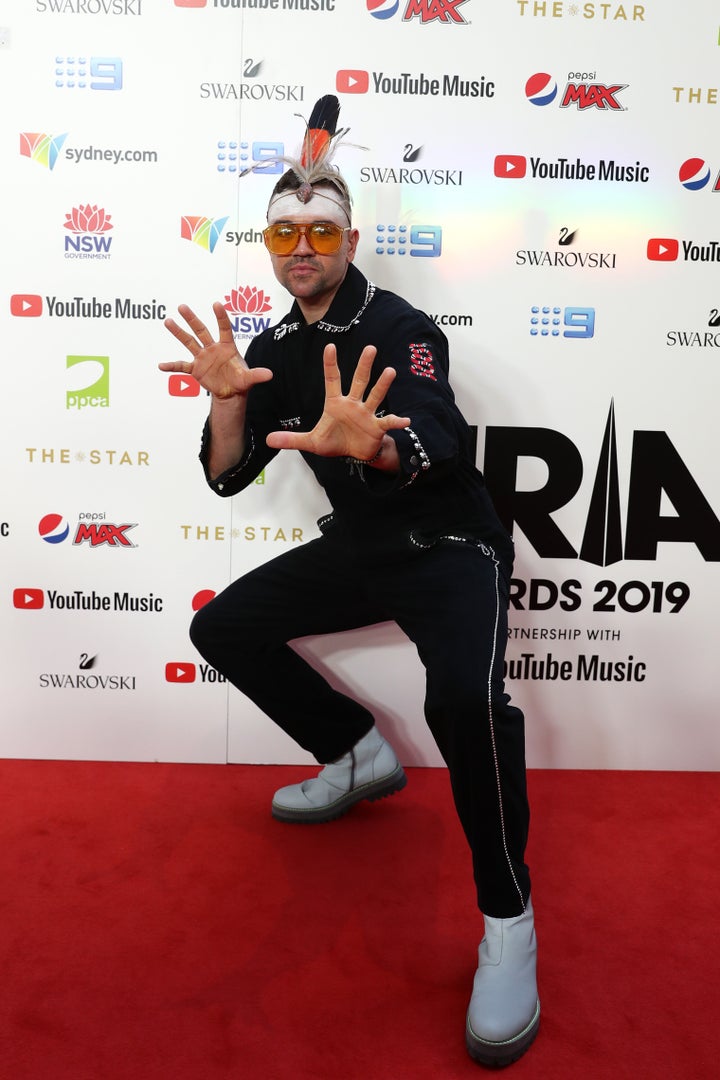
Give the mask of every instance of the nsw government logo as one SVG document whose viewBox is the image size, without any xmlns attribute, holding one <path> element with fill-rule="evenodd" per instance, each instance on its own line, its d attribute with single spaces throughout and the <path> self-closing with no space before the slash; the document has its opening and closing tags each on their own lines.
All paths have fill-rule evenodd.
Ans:
<svg viewBox="0 0 720 1080">
<path fill-rule="evenodd" d="M 64 228 L 72 234 L 64 237 L 65 258 L 105 260 L 110 258 L 111 237 L 104 235 L 113 228 L 111 216 L 105 209 L 89 203 L 73 207 L 65 216 Z"/>
<path fill-rule="evenodd" d="M 263 291 L 254 286 L 238 286 L 225 296 L 224 308 L 228 311 L 235 338 L 252 338 L 269 327 L 271 320 L 269 316 L 263 317 L 265 313 L 271 311 L 271 306 L 269 298 Z"/>
</svg>

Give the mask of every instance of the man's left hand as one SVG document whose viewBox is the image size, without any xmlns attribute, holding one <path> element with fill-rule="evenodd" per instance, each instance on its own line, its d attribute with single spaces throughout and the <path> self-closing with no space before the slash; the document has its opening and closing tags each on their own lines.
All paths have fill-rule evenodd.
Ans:
<svg viewBox="0 0 720 1080">
<path fill-rule="evenodd" d="M 364 398 L 377 350 L 374 346 L 366 346 L 361 353 L 348 394 L 343 396 L 336 347 L 330 343 L 324 348 L 323 358 L 325 385 L 325 400 L 323 413 L 315 427 L 309 432 L 276 431 L 269 434 L 266 440 L 268 446 L 277 449 L 296 449 L 326 457 L 348 457 L 365 461 L 376 458 L 388 430 L 408 428 L 411 419 L 391 414 L 378 417 L 376 411 L 384 399 L 396 374 L 394 368 L 386 367 Z M 378 468 L 397 467 L 397 451 L 386 457 L 384 445 L 383 452 L 378 461 Z M 391 465 L 390 456 L 396 459 Z"/>
</svg>

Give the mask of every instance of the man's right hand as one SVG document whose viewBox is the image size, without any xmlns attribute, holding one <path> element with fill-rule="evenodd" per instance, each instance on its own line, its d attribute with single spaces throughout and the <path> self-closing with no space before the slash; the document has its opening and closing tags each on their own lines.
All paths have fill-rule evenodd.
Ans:
<svg viewBox="0 0 720 1080">
<path fill-rule="evenodd" d="M 180 372 L 190 375 L 219 402 L 238 396 L 245 398 L 253 385 L 272 379 L 272 372 L 266 368 L 249 368 L 235 346 L 232 328 L 226 309 L 219 301 L 213 307 L 218 327 L 218 341 L 214 340 L 211 334 L 199 317 L 186 305 L 179 305 L 178 311 L 190 330 L 187 331 L 170 318 L 163 323 L 169 331 L 192 355 L 192 360 L 159 363 L 160 370 L 171 372 Z"/>
</svg>

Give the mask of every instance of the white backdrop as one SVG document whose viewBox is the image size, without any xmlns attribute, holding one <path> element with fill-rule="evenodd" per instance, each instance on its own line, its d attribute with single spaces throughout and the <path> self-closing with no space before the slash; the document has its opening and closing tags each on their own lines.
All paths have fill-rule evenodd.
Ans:
<svg viewBox="0 0 720 1080">
<path fill-rule="evenodd" d="M 295 153 L 314 99 L 337 91 L 349 144 L 337 158 L 354 191 L 361 270 L 438 318 L 451 341 L 453 379 L 463 411 L 478 431 L 478 462 L 517 541 L 508 687 L 527 715 L 528 762 L 532 767 L 718 769 L 716 664 L 720 483 L 716 464 L 720 287 L 720 144 L 717 136 L 720 18 L 714 2 L 588 3 L 514 0 L 0 0 L 1 184 L 5 216 L 2 274 L 3 395 L 0 399 L 3 473 L 0 513 L 4 705 L 0 725 L 0 753 L 6 756 L 132 760 L 300 762 L 307 756 L 201 661 L 186 636 L 194 605 L 247 569 L 314 535 L 327 502 L 300 461 L 283 452 L 251 490 L 226 502 L 206 489 L 196 454 L 208 401 L 191 382 L 158 373 L 157 362 L 178 356 L 161 320 L 186 301 L 209 319 L 212 300 L 228 300 L 240 346 L 286 311 L 289 301 L 273 277 L 259 234 L 274 175 L 267 167 L 239 180 L 239 169 L 283 149 Z M 422 718 L 422 671 L 411 646 L 389 625 L 298 644 L 337 681 L 368 703 L 408 764 L 440 763 Z"/>
</svg>

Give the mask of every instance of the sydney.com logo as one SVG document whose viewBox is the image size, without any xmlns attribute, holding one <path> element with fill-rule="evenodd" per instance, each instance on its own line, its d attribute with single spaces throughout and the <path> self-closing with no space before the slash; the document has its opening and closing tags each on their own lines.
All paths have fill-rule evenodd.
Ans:
<svg viewBox="0 0 720 1080">
<path fill-rule="evenodd" d="M 65 148 L 63 157 L 75 165 L 85 161 L 98 161 L 107 162 L 117 165 L 121 163 L 158 163 L 158 151 L 127 148 L 123 149 L 95 147 L 91 145 L 83 148 Z M 20 154 L 51 170 L 55 167 L 68 134 L 54 135 L 37 132 L 21 132 L 19 138 L 19 146 Z"/>
</svg>

